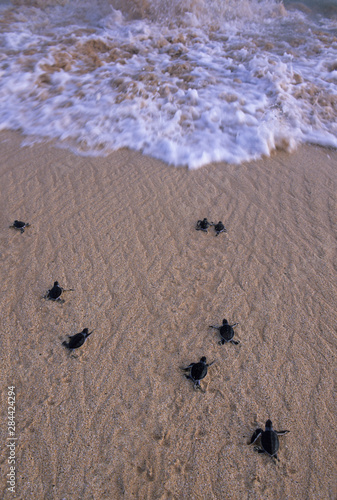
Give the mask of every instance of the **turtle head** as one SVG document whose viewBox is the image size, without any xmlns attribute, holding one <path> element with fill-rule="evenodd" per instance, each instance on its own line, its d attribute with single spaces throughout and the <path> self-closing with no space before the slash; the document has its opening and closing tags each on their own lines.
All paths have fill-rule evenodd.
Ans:
<svg viewBox="0 0 337 500">
<path fill-rule="evenodd" d="M 88 328 L 84 328 L 82 332 L 83 334 L 87 335 L 88 333 Z"/>
<path fill-rule="evenodd" d="M 200 360 L 201 363 L 206 363 L 206 358 L 204 355 Z"/>
<path fill-rule="evenodd" d="M 223 319 L 223 325 L 227 325 L 228 323 L 227 319 Z"/>
<path fill-rule="evenodd" d="M 59 286 L 59 282 L 57 281 L 55 281 L 54 284 L 54 286 Z"/>
<path fill-rule="evenodd" d="M 272 428 L 272 422 L 269 418 L 266 422 L 265 426 L 266 430 L 271 430 Z"/>
</svg>

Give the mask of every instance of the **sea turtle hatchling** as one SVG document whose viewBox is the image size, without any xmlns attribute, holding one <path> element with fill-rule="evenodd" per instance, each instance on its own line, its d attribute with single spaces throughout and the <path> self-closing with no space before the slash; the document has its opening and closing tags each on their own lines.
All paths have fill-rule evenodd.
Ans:
<svg viewBox="0 0 337 500">
<path fill-rule="evenodd" d="M 206 217 L 202 220 L 198 220 L 196 226 L 196 230 L 200 230 L 206 232 L 207 232 L 209 227 L 213 225 L 213 222 L 209 222 Z"/>
<path fill-rule="evenodd" d="M 68 335 L 69 339 L 69 342 L 63 341 L 62 344 L 63 345 L 70 350 L 76 349 L 82 346 L 87 338 L 88 336 L 92 334 L 94 330 L 90 331 L 89 333 L 88 328 L 84 328 L 82 331 L 72 336 Z"/>
<path fill-rule="evenodd" d="M 212 365 L 214 361 L 212 363 L 208 364 L 206 362 L 206 357 L 202 356 L 204 357 L 201 357 L 200 361 L 196 363 L 191 363 L 188 367 L 184 368 L 180 368 L 184 371 L 189 371 L 189 374 L 185 374 L 186 378 L 191 380 L 194 384 L 194 388 L 202 390 L 200 384 L 200 380 L 202 380 L 207 375 L 207 371 L 208 367 Z"/>
<path fill-rule="evenodd" d="M 277 453 L 279 448 L 279 441 L 278 436 L 286 434 L 291 431 L 286 430 L 282 431 L 278 431 L 274 430 L 272 425 L 272 421 L 268 419 L 266 422 L 264 431 L 260 428 L 256 429 L 253 434 L 251 440 L 250 444 L 255 443 L 260 437 L 260 441 L 259 445 L 254 447 L 255 451 L 259 453 L 266 453 L 278 461 Z"/>
<path fill-rule="evenodd" d="M 234 335 L 234 327 L 240 323 L 235 323 L 231 325 L 228 323 L 227 319 L 223 319 L 222 326 L 218 327 L 219 326 L 209 325 L 210 328 L 218 329 L 221 337 L 221 340 L 219 341 L 219 345 L 224 345 L 224 344 L 229 342 L 233 344 L 237 345 L 241 342 L 233 339 Z"/>
<path fill-rule="evenodd" d="M 216 235 L 217 237 L 220 233 L 224 232 L 228 232 L 227 231 L 222 221 L 220 221 L 216 224 L 213 224 L 214 229 L 215 229 Z"/>
<path fill-rule="evenodd" d="M 61 287 L 58 282 L 59 281 L 55 281 L 52 288 L 48 290 L 44 297 L 45 299 L 50 300 L 57 301 L 62 303 L 65 301 L 64 300 L 60 298 L 61 294 L 66 291 L 73 291 L 73 289 L 70 289 L 66 290 Z"/>
<path fill-rule="evenodd" d="M 21 231 L 21 233 L 23 233 L 25 228 L 29 227 L 31 225 L 28 223 L 26 223 L 22 221 L 16 220 L 14 220 L 14 223 L 10 226 L 8 227 L 12 228 L 17 229 Z"/>
</svg>

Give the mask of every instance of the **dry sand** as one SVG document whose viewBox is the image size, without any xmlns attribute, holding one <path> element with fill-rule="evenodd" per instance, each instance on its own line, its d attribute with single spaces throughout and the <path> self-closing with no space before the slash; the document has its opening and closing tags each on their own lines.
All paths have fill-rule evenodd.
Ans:
<svg viewBox="0 0 337 500">
<path fill-rule="evenodd" d="M 312 146 L 302 147 L 291 155 L 280 151 L 271 158 L 242 165 L 213 164 L 196 171 L 176 169 L 135 152 L 121 150 L 106 158 L 82 158 L 48 144 L 21 148 L 19 134 L 1 133 L 0 183 L 1 293 L 1 440 L 6 444 L 7 385 L 16 387 L 16 494 L 7 490 L 8 448 L 1 446 L 1 498 L 29 500 L 163 499 L 189 500 L 336 499 L 337 420 L 335 390 L 336 373 L 337 225 L 337 152 Z M 290 429 L 290 434 L 280 438 L 279 461 L 276 465 L 269 456 L 257 454 L 247 444 L 255 428 L 263 425 L 271 417 L 276 429 Z M 215 363 L 202 383 L 205 393 L 196 390 L 179 369 L 204 356 Z M 241 345 L 218 345 L 219 334 L 208 325 L 221 323 L 222 318 L 241 323 L 234 329 Z M 66 337 L 86 327 L 95 331 L 73 358 L 61 344 Z M 215 238 L 213 230 L 205 234 L 194 229 L 197 220 L 204 217 L 225 222 L 228 232 Z M 55 280 L 76 291 L 66 293 L 64 305 L 41 299 Z M 8 227 L 17 218 L 32 224 L 23 234 Z"/>
</svg>

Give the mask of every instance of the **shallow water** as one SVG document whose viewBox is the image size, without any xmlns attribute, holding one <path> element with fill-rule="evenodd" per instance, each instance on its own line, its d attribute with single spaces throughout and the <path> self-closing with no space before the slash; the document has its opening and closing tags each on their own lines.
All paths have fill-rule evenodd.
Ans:
<svg viewBox="0 0 337 500">
<path fill-rule="evenodd" d="M 304 3 L 250 0 L 163 2 L 130 2 L 113 4 L 103 0 L 94 5 L 83 0 L 74 2 L 34 2 L 35 6 L 15 2 L 15 6 L 2 12 L 0 42 L 3 49 L 0 64 L 0 129 L 16 129 L 27 136 L 26 143 L 44 139 L 54 139 L 81 154 L 103 155 L 122 147 L 138 150 L 173 165 L 186 165 L 190 168 L 196 168 L 213 161 L 241 162 L 268 155 L 276 148 L 292 151 L 298 143 L 307 142 L 337 147 L 337 36 L 337 22 L 329 10 L 329 18 L 324 4 L 320 12 L 309 8 L 310 1 Z"/>
</svg>

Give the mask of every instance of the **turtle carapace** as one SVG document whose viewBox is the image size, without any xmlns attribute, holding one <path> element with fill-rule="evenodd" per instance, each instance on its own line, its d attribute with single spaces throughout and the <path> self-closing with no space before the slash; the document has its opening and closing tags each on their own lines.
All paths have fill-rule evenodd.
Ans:
<svg viewBox="0 0 337 500">
<path fill-rule="evenodd" d="M 240 343 L 241 342 L 233 339 L 234 335 L 234 327 L 239 323 L 235 323 L 231 325 L 228 323 L 227 319 L 223 319 L 222 325 L 220 327 L 212 325 L 210 325 L 210 328 L 213 328 L 218 330 L 222 339 L 219 342 L 220 345 L 222 345 L 229 342 L 234 344 L 236 345 Z"/>
<path fill-rule="evenodd" d="M 29 227 L 31 225 L 28 223 L 26 223 L 22 221 L 16 220 L 14 220 L 14 223 L 10 226 L 8 227 L 12 228 L 17 229 L 21 231 L 21 233 L 23 233 L 25 228 Z"/>
<path fill-rule="evenodd" d="M 209 366 L 210 366 L 215 362 L 213 361 L 212 363 L 208 364 L 206 362 L 206 357 L 203 356 L 198 363 L 191 363 L 188 367 L 184 368 L 180 368 L 184 371 L 188 371 L 189 373 L 184 375 L 186 378 L 192 380 L 195 389 L 201 389 L 200 382 L 207 374 L 207 370 Z"/>
<path fill-rule="evenodd" d="M 200 230 L 206 232 L 207 232 L 209 227 L 213 225 L 213 222 L 209 222 L 206 217 L 202 220 L 198 220 L 196 226 L 196 230 Z"/>
<path fill-rule="evenodd" d="M 227 231 L 222 221 L 220 221 L 216 224 L 213 224 L 214 229 L 215 229 L 216 235 L 217 237 L 220 233 L 224 232 L 228 232 Z"/>
<path fill-rule="evenodd" d="M 73 289 L 70 289 L 66 290 L 61 287 L 58 282 L 59 281 L 55 281 L 52 288 L 48 290 L 44 297 L 45 299 L 50 300 L 61 302 L 63 303 L 64 301 L 65 300 L 61 299 L 61 294 L 65 291 L 73 291 Z"/>
<path fill-rule="evenodd" d="M 254 448 L 257 452 L 262 453 L 266 453 L 278 461 L 277 453 L 279 449 L 279 442 L 278 435 L 284 435 L 291 432 L 287 430 L 281 431 L 277 431 L 273 429 L 272 422 L 268 419 L 266 422 L 264 431 L 260 428 L 256 429 L 253 434 L 251 440 L 250 444 L 254 444 L 260 437 L 259 445 Z"/>
<path fill-rule="evenodd" d="M 76 349 L 82 346 L 87 338 L 87 337 L 93 333 L 93 331 L 89 332 L 88 328 L 84 328 L 82 331 L 72 336 L 68 336 L 70 341 L 66 342 L 66 341 L 62 342 L 62 345 L 71 350 Z"/>
</svg>

